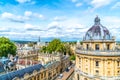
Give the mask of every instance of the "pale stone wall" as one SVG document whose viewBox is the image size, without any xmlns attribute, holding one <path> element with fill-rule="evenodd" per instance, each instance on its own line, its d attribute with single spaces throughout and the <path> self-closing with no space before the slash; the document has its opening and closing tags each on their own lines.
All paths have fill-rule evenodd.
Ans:
<svg viewBox="0 0 120 80">
<path fill-rule="evenodd" d="M 112 77 L 115 76 L 113 77 L 117 76 L 116 77 L 120 75 L 118 72 L 120 72 L 120 66 L 118 66 L 118 61 L 120 61 L 120 57 L 118 56 L 114 57 L 110 57 L 102 56 L 103 57 L 99 56 L 92 56 L 86 55 L 76 54 L 76 64 L 75 68 L 83 72 L 84 74 L 89 75 L 91 75 L 95 77 L 95 76 L 98 77 L 98 80 L 102 80 L 100 78 L 100 76 Z M 83 78 L 87 78 L 87 80 L 91 80 L 93 80 L 88 76 L 89 77 L 85 76 L 79 74 L 79 72 L 75 72 L 75 74 L 76 80 L 78 80 L 77 78 L 77 74 L 78 74 L 80 75 L 80 79 L 81 80 L 86 80 L 86 79 Z M 99 63 L 99 66 L 96 66 L 96 61 L 100 62 Z M 97 75 L 96 71 L 97 70 L 99 71 Z M 97 78 L 93 78 L 96 80 L 97 80 Z M 119 63 L 120 65 L 120 62 Z"/>
</svg>

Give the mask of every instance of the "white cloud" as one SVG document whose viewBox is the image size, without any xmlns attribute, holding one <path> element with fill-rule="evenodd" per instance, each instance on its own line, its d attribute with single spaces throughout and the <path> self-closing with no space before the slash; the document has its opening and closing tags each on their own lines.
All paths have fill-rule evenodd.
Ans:
<svg viewBox="0 0 120 80">
<path fill-rule="evenodd" d="M 103 20 L 103 26 L 106 26 L 109 30 L 112 36 L 116 36 L 117 41 L 119 38 L 120 24 L 120 18 L 115 16 L 104 16 L 102 22 Z"/>
<path fill-rule="evenodd" d="M 6 12 L 2 14 L 2 18 L 12 18 L 14 15 L 10 13 L 8 13 Z"/>
<path fill-rule="evenodd" d="M 79 0 L 70 0 L 74 3 L 78 1 Z"/>
<path fill-rule="evenodd" d="M 75 27 L 79 28 L 77 27 L 81 28 L 85 28 L 85 26 L 81 24 L 80 19 L 78 18 L 72 18 L 68 19 L 64 20 L 66 21 L 60 22 L 59 23 L 66 28 L 77 28 Z"/>
<path fill-rule="evenodd" d="M 3 19 L 7 19 L 14 22 L 18 22 L 23 23 L 24 21 L 24 20 L 28 19 L 24 17 L 18 15 L 18 16 L 11 13 L 5 12 L 1 14 L 1 16 Z"/>
<path fill-rule="evenodd" d="M 91 4 L 94 8 L 95 9 L 108 5 L 113 1 L 111 0 L 106 0 L 108 1 L 104 0 L 92 0 L 91 3 Z"/>
<path fill-rule="evenodd" d="M 10 30 L 10 29 L 3 27 L 1 27 L 0 30 L 0 32 L 9 32 Z"/>
<path fill-rule="evenodd" d="M 43 38 L 47 38 L 51 37 L 58 38 L 65 38 L 63 39 L 70 38 L 79 38 L 80 39 L 81 37 L 81 40 L 84 34 L 83 33 L 88 30 L 84 27 L 85 26 L 79 23 L 79 19 L 74 19 L 76 18 L 72 19 L 68 19 L 61 21 L 54 21 L 54 20 L 48 24 L 46 25 L 48 26 L 44 27 L 43 26 L 44 30 L 42 28 L 40 31 L 40 27 L 35 26 L 30 24 L 26 24 L 25 27 L 26 30 L 29 30 L 25 33 L 28 34 L 36 36 L 41 36 Z M 38 30 L 39 31 L 36 30 L 37 28 Z M 33 30 L 30 30 L 31 29 Z"/>
<path fill-rule="evenodd" d="M 44 21 L 45 17 L 41 14 L 35 13 L 33 13 L 33 16 L 39 18 L 39 19 L 43 19 Z"/>
<path fill-rule="evenodd" d="M 72 19 L 66 19 L 62 21 L 52 21 L 50 24 L 49 22 L 48 26 L 46 30 L 48 31 L 45 31 L 45 34 L 48 34 L 44 36 L 48 37 L 57 37 L 55 38 L 61 37 L 66 39 L 67 38 L 79 38 L 79 39 L 83 37 L 84 34 L 83 34 L 86 30 L 87 32 L 87 30 L 84 25 L 80 24 L 79 19 L 75 18 L 70 18 Z M 43 36 L 45 35 L 41 35 Z"/>
<path fill-rule="evenodd" d="M 30 17 L 28 16 L 32 16 L 33 13 L 30 11 L 25 11 L 24 15 Z"/>
<path fill-rule="evenodd" d="M 32 0 L 16 0 L 17 2 L 22 3 L 30 2 Z"/>
<path fill-rule="evenodd" d="M 56 16 L 56 18 L 55 16 L 53 20 L 56 21 L 63 21 L 67 18 L 64 16 Z"/>
<path fill-rule="evenodd" d="M 76 7 L 78 7 L 82 6 L 82 3 L 76 3 Z"/>
<path fill-rule="evenodd" d="M 25 29 L 28 29 L 35 28 L 33 25 L 29 24 L 25 24 Z"/>
<path fill-rule="evenodd" d="M 120 2 L 117 2 L 113 7 L 112 5 L 112 9 L 120 8 Z"/>
<path fill-rule="evenodd" d="M 103 18 L 104 24 L 105 22 L 107 26 L 108 24 L 108 28 L 120 28 L 120 18 L 113 16 L 106 16 Z"/>
<path fill-rule="evenodd" d="M 58 22 L 56 21 L 54 21 L 50 23 L 49 22 L 48 27 L 59 26 L 60 26 Z"/>
<path fill-rule="evenodd" d="M 30 11 L 26 11 L 25 10 L 24 15 L 15 15 L 11 13 L 5 12 L 1 14 L 1 16 L 3 19 L 7 19 L 13 22 L 16 22 L 23 23 L 28 20 L 31 20 L 33 18 L 38 18 L 44 20 L 45 19 L 43 15 L 42 14 L 34 13 Z"/>
</svg>

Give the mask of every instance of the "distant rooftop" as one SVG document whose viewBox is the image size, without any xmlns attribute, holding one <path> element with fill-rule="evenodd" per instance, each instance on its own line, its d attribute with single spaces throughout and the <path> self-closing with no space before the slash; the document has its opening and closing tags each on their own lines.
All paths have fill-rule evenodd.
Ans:
<svg viewBox="0 0 120 80">
<path fill-rule="evenodd" d="M 5 73 L 7 74 L 0 75 L 0 80 L 11 80 L 16 77 L 21 78 L 23 78 L 26 73 L 31 74 L 32 74 L 34 70 L 39 71 L 43 68 L 44 68 L 41 64 L 37 64 L 33 66 L 32 66 L 22 69 L 16 71 Z"/>
<path fill-rule="evenodd" d="M 4 57 L 0 58 L 0 74 L 5 72 L 4 65 L 5 64 L 6 64 L 11 60 L 7 59 L 9 58 Z"/>
<path fill-rule="evenodd" d="M 54 61 L 56 60 L 52 61 L 44 65 L 45 68 L 51 67 L 53 64 L 58 64 L 60 62 L 58 61 Z"/>
</svg>

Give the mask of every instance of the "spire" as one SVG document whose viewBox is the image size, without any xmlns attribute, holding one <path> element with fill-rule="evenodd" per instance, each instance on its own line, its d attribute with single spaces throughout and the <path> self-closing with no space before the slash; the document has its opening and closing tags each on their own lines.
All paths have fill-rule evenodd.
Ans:
<svg viewBox="0 0 120 80">
<path fill-rule="evenodd" d="M 98 25 L 100 24 L 100 19 L 97 15 L 96 18 L 94 20 L 95 24 Z"/>
<path fill-rule="evenodd" d="M 38 41 L 39 43 L 40 41 L 40 35 Z"/>
</svg>

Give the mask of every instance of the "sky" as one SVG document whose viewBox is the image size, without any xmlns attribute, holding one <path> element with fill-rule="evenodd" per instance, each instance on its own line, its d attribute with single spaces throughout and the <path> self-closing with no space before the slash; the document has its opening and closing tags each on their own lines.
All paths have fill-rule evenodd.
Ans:
<svg viewBox="0 0 120 80">
<path fill-rule="evenodd" d="M 41 41 L 50 40 L 51 40 L 54 38 L 59 38 L 64 41 L 73 41 L 82 40 L 86 32 L 94 23 L 94 19 L 96 16 L 97 15 L 100 17 L 102 25 L 107 27 L 109 30 L 111 34 L 111 35 L 116 36 L 116 40 L 119 41 L 120 39 L 120 1 L 118 0 L 0 0 L 0 36 L 4 36 L 9 38 L 12 40 L 14 40 L 37 41 L 40 35 Z"/>
</svg>

